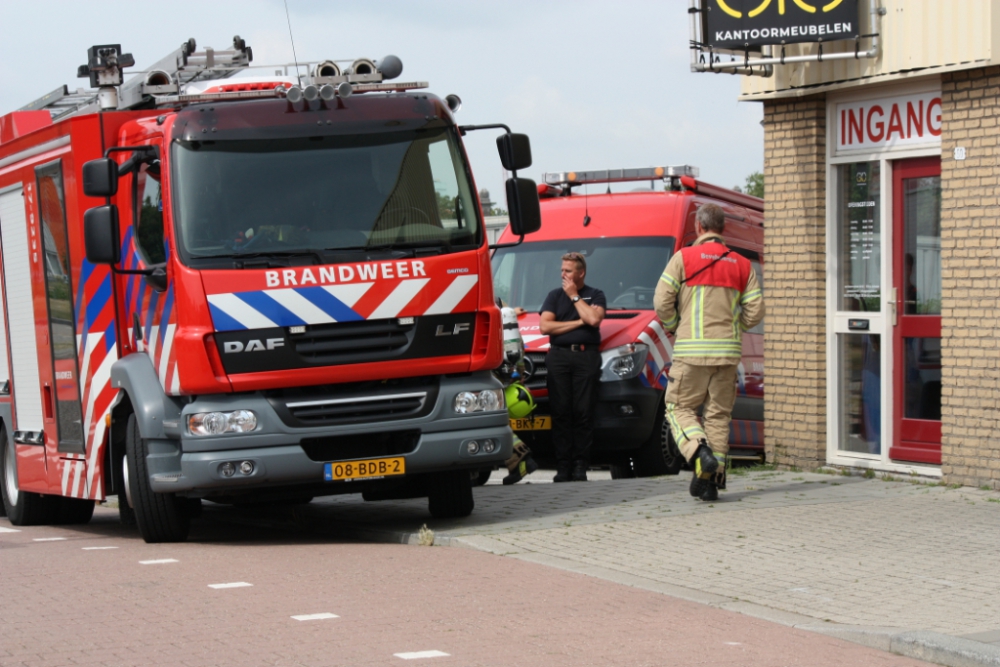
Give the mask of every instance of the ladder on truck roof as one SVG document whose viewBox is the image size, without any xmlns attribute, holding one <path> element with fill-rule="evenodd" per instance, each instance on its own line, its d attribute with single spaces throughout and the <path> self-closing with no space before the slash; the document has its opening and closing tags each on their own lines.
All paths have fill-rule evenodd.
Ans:
<svg viewBox="0 0 1000 667">
<path fill-rule="evenodd" d="M 224 79 L 247 67 L 252 60 L 252 49 L 237 35 L 230 50 L 217 50 L 207 47 L 202 51 L 197 51 L 196 41 L 192 38 L 183 43 L 180 47 L 119 86 L 118 93 L 118 110 L 124 110 L 134 108 L 152 99 L 153 95 L 176 94 L 188 84 L 205 80 Z M 99 90 L 82 88 L 70 91 L 68 86 L 64 85 L 22 107 L 19 111 L 47 110 L 54 122 L 79 114 L 97 111 Z"/>
</svg>

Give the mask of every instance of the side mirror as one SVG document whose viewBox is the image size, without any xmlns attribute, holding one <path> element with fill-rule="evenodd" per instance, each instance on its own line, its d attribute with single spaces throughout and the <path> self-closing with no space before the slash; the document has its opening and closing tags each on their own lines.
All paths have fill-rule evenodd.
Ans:
<svg viewBox="0 0 1000 667">
<path fill-rule="evenodd" d="M 509 133 L 501 135 L 497 138 L 498 151 L 503 167 L 510 172 L 530 167 L 532 163 L 530 141 L 528 135 Z"/>
<path fill-rule="evenodd" d="M 106 205 L 88 209 L 84 215 L 84 231 L 85 251 L 87 260 L 94 264 L 117 264 L 120 260 L 119 219 L 117 207 L 113 205 Z"/>
<path fill-rule="evenodd" d="M 118 164 L 108 158 L 101 158 L 86 162 L 82 169 L 82 176 L 84 193 L 88 196 L 95 197 L 109 197 L 117 194 L 118 184 Z"/>
<path fill-rule="evenodd" d="M 539 231 L 541 224 L 541 215 L 536 182 L 530 179 L 522 178 L 511 178 L 506 181 L 506 191 L 511 230 L 513 234 L 520 236 Z"/>
</svg>

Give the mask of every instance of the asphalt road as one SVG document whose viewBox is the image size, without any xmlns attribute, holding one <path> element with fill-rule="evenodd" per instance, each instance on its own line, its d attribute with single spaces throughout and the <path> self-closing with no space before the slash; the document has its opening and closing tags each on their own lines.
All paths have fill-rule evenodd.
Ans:
<svg viewBox="0 0 1000 667">
<path fill-rule="evenodd" d="M 254 666 L 394 665 L 414 662 L 432 665 L 810 665 L 917 665 L 922 663 L 840 640 L 562 570 L 467 549 L 355 543 L 290 522 L 258 521 L 252 512 L 208 505 L 187 544 L 149 545 L 117 523 L 117 511 L 100 507 L 91 525 L 79 527 L 32 527 L 13 532 L 7 519 L 0 519 L 0 666 L 46 667 L 59 665 Z"/>
</svg>

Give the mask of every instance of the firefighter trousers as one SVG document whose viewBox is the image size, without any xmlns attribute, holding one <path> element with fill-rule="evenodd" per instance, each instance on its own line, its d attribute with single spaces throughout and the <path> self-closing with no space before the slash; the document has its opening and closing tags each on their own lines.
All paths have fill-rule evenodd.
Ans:
<svg viewBox="0 0 1000 667">
<path fill-rule="evenodd" d="M 679 449 L 686 460 L 691 460 L 698 447 L 700 439 L 705 438 L 713 451 L 723 464 L 729 449 L 729 435 L 731 416 L 736 396 L 737 364 L 721 366 L 704 366 L 688 364 L 682 360 L 674 359 L 669 374 L 669 382 L 666 394 L 666 416 Z M 703 405 L 703 420 L 699 421 L 696 410 Z"/>
</svg>

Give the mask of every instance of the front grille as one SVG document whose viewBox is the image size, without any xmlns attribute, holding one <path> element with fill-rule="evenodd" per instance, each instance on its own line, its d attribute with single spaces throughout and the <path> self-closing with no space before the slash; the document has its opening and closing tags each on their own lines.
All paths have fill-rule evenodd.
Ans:
<svg viewBox="0 0 1000 667">
<path fill-rule="evenodd" d="M 392 394 L 381 396 L 329 399 L 287 403 L 286 406 L 293 417 L 305 426 L 315 426 L 337 424 L 346 421 L 363 420 L 368 421 L 406 417 L 419 413 L 427 398 L 427 391 Z"/>
<path fill-rule="evenodd" d="M 305 333 L 289 336 L 295 352 L 310 363 L 320 365 L 349 364 L 376 361 L 395 357 L 412 342 L 415 324 L 401 324 L 395 319 L 386 319 L 310 326 Z"/>
<path fill-rule="evenodd" d="M 320 462 L 337 461 L 402 455 L 410 453 L 416 449 L 421 433 L 416 430 L 404 431 L 305 438 L 299 443 L 303 450 L 311 460 Z"/>
<path fill-rule="evenodd" d="M 293 427 L 329 426 L 386 421 L 423 417 L 430 413 L 437 400 L 439 381 L 436 377 L 422 378 L 418 377 L 381 381 L 374 381 L 337 385 L 278 390 L 266 392 L 268 400 L 284 423 Z"/>
<path fill-rule="evenodd" d="M 547 381 L 546 354 L 528 353 L 525 358 L 531 363 L 532 367 L 531 376 L 525 384 L 529 389 L 535 389 L 547 387 Z"/>
<path fill-rule="evenodd" d="M 605 313 L 605 319 L 633 319 L 640 313 L 634 312 L 609 311 Z"/>
</svg>

